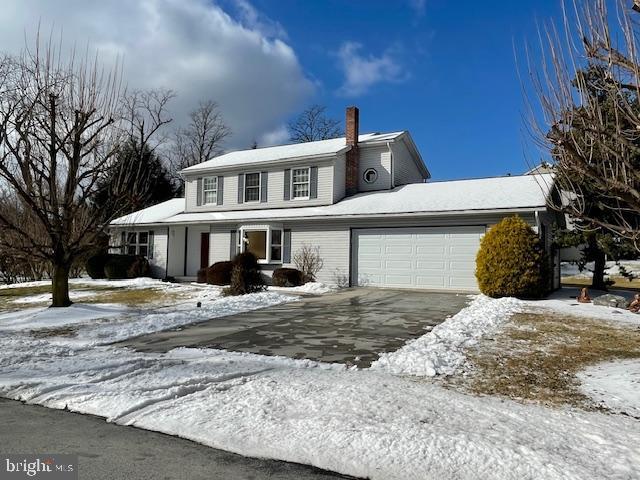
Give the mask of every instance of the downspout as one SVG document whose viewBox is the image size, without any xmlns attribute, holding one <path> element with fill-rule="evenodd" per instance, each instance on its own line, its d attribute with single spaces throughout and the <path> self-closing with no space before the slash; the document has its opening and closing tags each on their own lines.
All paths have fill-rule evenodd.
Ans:
<svg viewBox="0 0 640 480">
<path fill-rule="evenodd" d="M 541 232 L 541 228 L 539 216 L 539 212 L 536 210 L 534 211 L 534 215 L 537 231 L 538 236 L 540 239 Z"/>
<path fill-rule="evenodd" d="M 167 227 L 167 245 L 166 249 L 165 268 L 165 278 L 163 279 L 167 280 L 169 275 L 168 273 L 169 261 L 169 254 L 170 250 L 169 246 L 170 240 L 170 227 Z"/>
<path fill-rule="evenodd" d="M 389 151 L 390 157 L 390 162 L 391 188 L 395 188 L 394 168 L 394 164 L 393 153 L 391 147 L 391 143 L 389 140 L 386 144 Z"/>
</svg>

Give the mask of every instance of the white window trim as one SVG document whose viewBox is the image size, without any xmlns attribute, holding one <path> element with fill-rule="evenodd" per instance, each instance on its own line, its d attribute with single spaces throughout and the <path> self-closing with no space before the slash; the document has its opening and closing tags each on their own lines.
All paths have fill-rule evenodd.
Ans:
<svg viewBox="0 0 640 480">
<path fill-rule="evenodd" d="M 311 166 L 300 166 L 298 167 L 292 167 L 291 169 L 290 190 L 291 194 L 290 196 L 292 200 L 309 200 L 311 191 Z M 295 197 L 294 184 L 294 170 L 302 170 L 306 169 L 308 173 L 307 179 L 308 178 L 307 182 L 295 182 L 298 184 L 302 184 L 306 183 L 308 186 L 308 195 L 304 197 Z"/>
<path fill-rule="evenodd" d="M 243 197 L 243 203 L 260 203 L 262 188 L 262 172 L 248 172 L 244 174 Z M 253 174 L 257 174 L 259 179 L 258 187 L 258 200 L 246 200 L 247 186 L 247 175 L 251 175 Z M 250 188 L 256 188 L 255 186 Z"/>
<path fill-rule="evenodd" d="M 239 243 L 239 252 L 241 253 L 245 251 L 246 243 L 244 240 L 244 233 L 250 231 L 266 231 L 266 254 L 267 258 L 257 260 L 261 264 L 283 264 L 282 258 L 283 253 L 284 230 L 281 226 L 263 225 L 249 226 L 243 226 L 238 229 Z M 272 231 L 279 230 L 281 233 L 280 249 L 281 247 L 281 260 L 272 260 L 271 256 L 272 236 Z"/>
<path fill-rule="evenodd" d="M 207 177 L 203 177 L 202 182 L 202 204 L 204 205 L 217 204 L 218 198 L 218 176 L 209 176 Z M 206 180 L 213 179 L 215 180 L 215 188 L 207 190 L 205 187 Z M 206 202 L 206 192 L 215 192 L 215 199 L 211 202 Z"/>
</svg>

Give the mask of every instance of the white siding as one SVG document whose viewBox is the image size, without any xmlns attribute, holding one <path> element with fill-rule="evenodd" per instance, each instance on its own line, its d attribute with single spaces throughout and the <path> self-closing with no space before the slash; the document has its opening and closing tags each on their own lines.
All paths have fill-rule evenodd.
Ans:
<svg viewBox="0 0 640 480">
<path fill-rule="evenodd" d="M 223 205 L 205 205 L 197 206 L 197 178 L 204 175 L 189 177 L 185 179 L 186 212 L 193 212 L 229 210 L 246 210 L 325 205 L 332 204 L 334 200 L 333 183 L 333 172 L 335 161 L 313 162 L 302 161 L 298 164 L 289 164 L 286 168 L 318 166 L 318 195 L 316 199 L 302 200 L 284 200 L 284 173 L 285 167 L 260 167 L 224 172 Z M 258 172 L 263 171 L 268 172 L 267 188 L 268 192 L 267 202 L 238 203 L 238 175 L 243 172 Z"/>
<path fill-rule="evenodd" d="M 413 183 L 422 183 L 424 179 L 422 174 L 415 162 L 413 157 L 403 141 L 399 141 L 392 144 L 393 160 L 393 168 L 394 184 L 395 186 Z"/>
<path fill-rule="evenodd" d="M 230 253 L 231 231 L 237 228 L 235 225 L 230 225 L 222 226 L 214 225 L 211 230 L 210 249 L 210 263 L 212 264 L 217 262 L 230 260 Z"/>
<path fill-rule="evenodd" d="M 169 246 L 168 273 L 169 276 L 178 277 L 184 275 L 184 259 L 185 237 L 185 226 L 171 226 L 169 229 Z"/>
<path fill-rule="evenodd" d="M 293 225 L 284 227 L 291 229 L 291 252 L 292 260 L 295 253 L 305 244 L 315 247 L 319 247 L 319 254 L 323 261 L 323 267 L 317 276 L 317 280 L 324 283 L 331 284 L 335 283 L 336 272 L 348 276 L 349 270 L 350 232 L 348 225 L 328 224 L 323 225 Z M 283 265 L 289 267 L 296 267 L 293 263 Z"/>
<path fill-rule="evenodd" d="M 387 145 L 379 145 L 366 147 L 362 145 L 359 149 L 360 154 L 359 165 L 359 191 L 369 191 L 391 189 L 391 156 Z M 375 168 L 378 174 L 377 180 L 373 183 L 366 183 L 363 178 L 363 174 L 369 168 Z"/>
<path fill-rule="evenodd" d="M 333 176 L 333 199 L 334 203 L 335 203 L 341 200 L 345 197 L 346 165 L 346 158 L 344 154 L 340 154 L 337 158 L 335 165 Z"/>
</svg>

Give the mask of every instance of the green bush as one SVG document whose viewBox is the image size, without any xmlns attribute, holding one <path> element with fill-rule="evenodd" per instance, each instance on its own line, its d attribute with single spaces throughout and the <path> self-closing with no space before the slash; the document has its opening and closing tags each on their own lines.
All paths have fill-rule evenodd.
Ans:
<svg viewBox="0 0 640 480">
<path fill-rule="evenodd" d="M 222 291 L 224 295 L 241 295 L 263 291 L 266 287 L 261 272 L 261 268 L 255 255 L 249 252 L 239 253 L 235 258 L 234 257 L 230 285 Z"/>
<path fill-rule="evenodd" d="M 147 260 L 144 256 L 130 255 L 119 255 L 111 254 L 105 264 L 104 271 L 107 279 L 123 279 L 149 276 L 150 272 L 150 268 Z"/>
<path fill-rule="evenodd" d="M 85 269 L 88 275 L 93 279 L 101 279 L 105 278 L 105 266 L 107 262 L 112 255 L 105 253 L 101 253 L 91 257 L 86 260 Z"/>
<path fill-rule="evenodd" d="M 283 268 L 285 267 L 275 269 L 272 276 L 272 281 L 273 285 L 281 287 L 294 287 L 299 286 L 304 284 L 304 274 L 300 270 L 293 268 Z"/>
<path fill-rule="evenodd" d="M 476 276 L 481 292 L 492 297 L 502 297 L 511 296 L 521 298 L 541 298 L 548 290 L 548 272 L 545 252 L 539 238 L 529 225 L 518 216 L 506 218 L 490 229 L 482 239 L 476 262 Z"/>
<path fill-rule="evenodd" d="M 206 269 L 206 283 L 214 285 L 229 285 L 231 282 L 231 277 L 233 265 L 233 261 L 222 261 L 215 263 Z"/>
</svg>

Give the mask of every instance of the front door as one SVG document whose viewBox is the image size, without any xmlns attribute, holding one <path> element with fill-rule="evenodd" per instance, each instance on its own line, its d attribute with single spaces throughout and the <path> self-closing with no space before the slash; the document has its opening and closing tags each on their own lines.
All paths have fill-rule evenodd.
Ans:
<svg viewBox="0 0 640 480">
<path fill-rule="evenodd" d="M 209 266 L 209 242 L 210 236 L 209 232 L 201 232 L 201 239 L 200 243 L 201 247 L 200 252 L 200 268 L 205 268 Z"/>
</svg>

